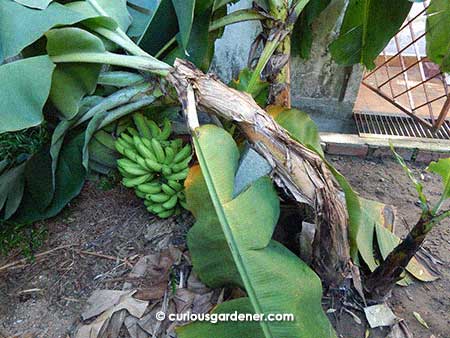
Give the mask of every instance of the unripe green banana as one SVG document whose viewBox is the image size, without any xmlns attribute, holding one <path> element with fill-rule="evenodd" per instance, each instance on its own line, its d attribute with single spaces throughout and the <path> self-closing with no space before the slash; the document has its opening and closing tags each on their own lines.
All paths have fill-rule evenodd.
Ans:
<svg viewBox="0 0 450 338">
<path fill-rule="evenodd" d="M 125 163 L 122 161 L 127 159 L 120 159 L 116 162 L 118 162 L 118 166 L 125 172 L 131 175 L 139 176 L 141 175 L 145 175 L 149 173 L 148 170 L 147 170 L 143 168 L 139 165 L 133 162 L 131 163 Z"/>
<path fill-rule="evenodd" d="M 160 143 L 156 138 L 152 138 L 151 143 L 152 141 L 152 148 L 155 155 L 159 163 L 164 163 L 165 158 L 165 154 L 163 149 Z"/>
<path fill-rule="evenodd" d="M 180 162 L 173 165 L 172 166 L 172 171 L 175 173 L 179 172 L 184 169 L 187 168 L 192 158 L 192 155 L 190 155 L 184 160 Z"/>
<path fill-rule="evenodd" d="M 167 118 L 163 122 L 162 131 L 154 121 L 148 119 L 141 113 L 137 113 L 132 117 L 138 130 L 128 127 L 126 133 L 122 133 L 116 142 L 114 147 L 125 157 L 117 161 L 118 169 L 123 177 L 122 183 L 128 187 L 134 187 L 137 196 L 144 199 L 144 204 L 148 211 L 163 218 L 179 214 L 182 207 L 186 208 L 183 181 L 188 173 L 188 165 L 192 158 L 190 144 L 183 146 L 182 139 L 168 140 L 171 133 L 171 123 Z"/>
<path fill-rule="evenodd" d="M 178 199 L 176 195 L 173 195 L 170 199 L 162 204 L 163 207 L 168 210 L 173 209 L 175 207 L 178 200 Z"/>
<path fill-rule="evenodd" d="M 154 211 L 157 210 L 163 210 L 165 209 L 161 206 L 157 206 L 154 205 L 150 206 L 149 206 L 146 208 L 149 213 L 154 214 L 158 214 Z"/>
<path fill-rule="evenodd" d="M 176 153 L 172 147 L 173 146 L 168 146 L 166 147 L 165 148 L 165 159 L 164 164 L 168 164 L 167 165 L 171 164 L 174 158 Z"/>
<path fill-rule="evenodd" d="M 163 212 L 167 210 L 165 209 L 164 208 L 161 204 L 155 204 L 152 206 L 148 207 L 148 209 L 150 209 L 152 213 L 157 214 L 161 212 Z"/>
<path fill-rule="evenodd" d="M 167 180 L 173 180 L 177 181 L 179 180 L 183 180 L 187 177 L 189 170 L 189 168 L 186 168 L 186 169 L 180 172 L 167 176 L 166 177 Z"/>
<path fill-rule="evenodd" d="M 117 142 L 121 140 L 117 140 L 115 144 L 115 147 L 118 152 L 123 155 L 125 155 L 125 148 L 121 143 Z"/>
<path fill-rule="evenodd" d="M 145 195 L 144 198 L 145 198 L 144 203 L 145 206 L 148 207 L 153 206 L 155 203 L 152 201 L 148 199 L 147 200 L 147 195 Z"/>
<path fill-rule="evenodd" d="M 178 182 L 173 180 L 169 180 L 167 184 L 172 188 L 177 191 L 183 190 L 184 186 Z"/>
<path fill-rule="evenodd" d="M 135 162 L 137 162 L 137 160 L 136 160 L 138 156 L 140 157 L 134 149 L 129 148 L 125 148 L 124 151 L 124 155 L 131 160 Z"/>
<path fill-rule="evenodd" d="M 171 196 L 165 193 L 160 193 L 156 194 L 150 195 L 150 198 L 153 202 L 162 203 L 166 202 Z"/>
<path fill-rule="evenodd" d="M 147 124 L 150 130 L 151 130 L 152 138 L 159 138 L 161 131 L 158 125 L 153 120 L 147 119 Z"/>
<path fill-rule="evenodd" d="M 131 136 L 139 136 L 139 132 L 134 128 L 133 127 L 129 127 L 128 126 L 127 131 Z"/>
<path fill-rule="evenodd" d="M 158 217 L 163 218 L 167 218 L 173 215 L 174 213 L 174 209 L 170 209 L 172 210 L 168 210 L 157 213 Z"/>
<path fill-rule="evenodd" d="M 166 140 L 168 139 L 170 135 L 172 130 L 171 125 L 171 123 L 169 119 L 165 118 L 163 121 L 163 128 L 159 136 L 159 139 L 162 140 Z"/>
<path fill-rule="evenodd" d="M 153 171 L 152 169 L 148 167 L 144 158 L 140 156 L 136 156 L 135 159 L 136 159 L 136 163 L 140 165 L 140 166 L 148 171 L 152 172 Z"/>
<path fill-rule="evenodd" d="M 168 185 L 164 183 L 162 185 L 161 183 L 161 188 L 163 192 L 169 195 L 172 195 L 176 194 L 176 190 L 175 190 Z"/>
<path fill-rule="evenodd" d="M 132 137 L 125 133 L 121 133 L 123 134 L 120 134 L 120 138 L 118 139 L 121 139 L 129 145 L 129 146 L 134 148 L 134 143 Z"/>
<path fill-rule="evenodd" d="M 139 154 L 144 158 L 148 158 L 152 160 L 153 161 L 157 161 L 156 157 L 155 156 L 152 151 L 145 146 L 140 137 L 136 136 L 134 136 L 133 139 L 134 144 Z"/>
<path fill-rule="evenodd" d="M 184 201 L 185 201 L 186 197 L 185 199 L 185 195 L 184 191 L 181 191 L 177 193 L 177 196 L 179 200 Z"/>
<path fill-rule="evenodd" d="M 125 141 L 121 138 L 117 139 L 115 144 L 116 146 L 116 150 L 117 150 L 123 155 L 125 155 L 125 149 L 129 149 L 134 150 L 134 146 L 132 144 L 131 146 Z"/>
<path fill-rule="evenodd" d="M 145 164 L 146 164 L 148 168 L 156 172 L 160 172 L 162 169 L 162 165 L 158 163 L 147 158 L 145 160 Z"/>
<path fill-rule="evenodd" d="M 123 177 L 130 178 L 135 178 L 136 176 L 137 175 L 132 175 L 126 172 L 120 167 L 118 167 L 118 170 Z"/>
<path fill-rule="evenodd" d="M 145 183 L 137 186 L 137 190 L 143 193 L 148 194 L 155 194 L 161 192 L 161 185 L 158 183 Z"/>
<path fill-rule="evenodd" d="M 134 161 L 131 160 L 126 158 L 120 158 L 122 159 L 118 159 L 117 162 L 118 166 L 123 168 L 124 167 L 136 167 L 145 171 L 146 167 L 142 167 Z"/>
<path fill-rule="evenodd" d="M 182 161 L 186 158 L 191 154 L 191 146 L 188 144 L 186 144 L 176 155 L 173 161 L 175 163 L 181 162 Z"/>
<path fill-rule="evenodd" d="M 142 140 L 141 140 L 144 145 L 151 150 L 152 150 L 152 145 L 150 139 L 143 138 Z"/>
<path fill-rule="evenodd" d="M 162 168 L 162 173 L 164 176 L 168 176 L 172 174 L 172 170 L 169 166 L 165 165 L 163 165 Z"/>
<path fill-rule="evenodd" d="M 181 200 L 179 202 L 182 207 L 187 210 L 188 210 L 188 207 L 186 202 Z"/>
<path fill-rule="evenodd" d="M 145 138 L 149 139 L 153 138 L 149 127 L 148 126 L 144 116 L 142 113 L 136 113 L 134 114 L 133 115 L 133 120 L 137 128 L 140 135 L 141 136 Z"/>
<path fill-rule="evenodd" d="M 126 187 L 130 188 L 144 183 L 152 179 L 153 175 L 149 174 L 144 175 L 133 178 L 123 178 L 122 180 L 122 184 Z"/>
<path fill-rule="evenodd" d="M 136 189 L 135 192 L 136 196 L 142 199 L 145 199 L 146 194 L 141 192 L 140 191 Z"/>
<path fill-rule="evenodd" d="M 171 145 L 175 152 L 176 154 L 181 148 L 183 143 L 182 139 L 176 139 L 171 141 Z"/>
</svg>

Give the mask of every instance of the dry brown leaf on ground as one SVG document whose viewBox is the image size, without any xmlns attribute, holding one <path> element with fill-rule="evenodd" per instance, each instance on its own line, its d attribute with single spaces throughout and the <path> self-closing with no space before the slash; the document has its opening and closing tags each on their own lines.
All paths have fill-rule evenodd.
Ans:
<svg viewBox="0 0 450 338">
<path fill-rule="evenodd" d="M 140 258 L 133 268 L 129 275 L 129 282 L 125 283 L 124 289 L 132 288 L 133 286 L 141 289 L 152 288 L 156 285 L 167 283 L 173 264 L 179 264 L 182 255 L 182 251 L 174 246 L 159 252 L 150 254 Z"/>
<path fill-rule="evenodd" d="M 118 327 L 112 321 L 117 320 L 124 322 L 121 315 L 114 316 L 115 313 L 120 311 L 125 310 L 131 315 L 137 318 L 141 318 L 143 316 L 148 305 L 148 302 L 139 300 L 132 297 L 135 291 L 96 290 L 88 300 L 88 309 L 82 314 L 82 318 L 85 320 L 92 318 L 99 315 L 94 321 L 89 324 L 84 325 L 79 328 L 76 334 L 75 338 L 94 338 L 101 337 L 108 328 L 109 324 Z M 121 324 L 118 329 L 120 330 Z"/>
<path fill-rule="evenodd" d="M 175 337 L 175 328 L 186 321 L 172 321 L 168 319 L 169 314 L 192 313 L 207 313 L 217 304 L 222 302 L 223 292 L 207 288 L 190 269 L 190 263 L 181 250 L 174 246 L 164 250 L 141 257 L 128 275 L 123 287 L 127 291 L 111 290 L 96 290 L 88 300 L 88 307 L 82 314 L 82 320 L 94 320 L 79 328 L 75 338 L 85 338 L 118 337 L 123 324 L 132 338 L 167 337 Z M 163 312 L 167 318 L 162 321 L 157 321 L 157 312 Z"/>
<path fill-rule="evenodd" d="M 191 273 L 186 283 L 186 288 L 177 288 L 174 293 L 172 289 L 167 288 L 165 297 L 149 306 L 148 311 L 141 319 L 133 318 L 129 316 L 125 319 L 125 324 L 132 338 L 163 337 L 175 337 L 175 328 L 186 322 L 182 321 L 170 321 L 168 318 L 169 314 L 194 313 L 207 313 L 219 302 L 221 302 L 221 294 L 220 290 L 213 290 L 208 288 L 198 280 L 194 273 Z M 163 312 L 166 317 L 164 321 L 158 321 L 155 315 L 159 312 Z"/>
<path fill-rule="evenodd" d="M 390 332 L 386 338 L 413 338 L 413 336 L 409 329 L 404 320 L 401 320 L 401 321 L 393 325 Z"/>
</svg>

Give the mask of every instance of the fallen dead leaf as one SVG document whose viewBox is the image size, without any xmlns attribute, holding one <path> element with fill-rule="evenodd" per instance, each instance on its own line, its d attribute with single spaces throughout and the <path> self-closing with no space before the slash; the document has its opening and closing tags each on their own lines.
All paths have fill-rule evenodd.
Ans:
<svg viewBox="0 0 450 338">
<path fill-rule="evenodd" d="M 137 318 L 141 318 L 143 316 L 148 305 L 148 302 L 139 300 L 132 297 L 135 291 L 96 290 L 88 301 L 88 308 L 82 315 L 83 319 L 93 318 L 94 316 L 99 315 L 94 321 L 89 324 L 84 325 L 79 328 L 76 334 L 75 338 L 94 338 L 101 337 L 110 324 L 114 326 L 119 326 L 117 333 L 122 325 L 124 317 L 118 315 L 113 317 L 115 313 L 122 310 L 126 310 L 131 315 Z M 120 326 L 116 323 L 120 321 Z"/>
<path fill-rule="evenodd" d="M 429 329 L 429 327 L 425 320 L 422 317 L 418 312 L 413 312 L 414 317 L 415 317 L 420 324 L 426 328 Z"/>
</svg>

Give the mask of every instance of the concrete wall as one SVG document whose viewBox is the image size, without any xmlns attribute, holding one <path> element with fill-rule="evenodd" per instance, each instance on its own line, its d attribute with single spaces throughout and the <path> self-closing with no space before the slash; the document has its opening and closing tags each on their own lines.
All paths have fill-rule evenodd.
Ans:
<svg viewBox="0 0 450 338">
<path fill-rule="evenodd" d="M 218 74 L 221 79 L 227 84 L 232 78 L 237 78 L 239 71 L 247 66 L 248 57 L 252 43 L 256 37 L 261 31 L 261 24 L 257 21 L 249 21 L 230 25 L 225 27 L 224 33 L 221 39 L 216 40 L 215 45 L 215 55 L 212 66 L 212 71 Z M 241 9 L 251 8 L 252 0 L 242 0 L 237 3 L 228 6 L 228 13 Z"/>
<path fill-rule="evenodd" d="M 346 0 L 335 0 L 323 11 L 313 25 L 313 42 L 310 57 L 307 61 L 294 56 L 291 61 L 291 72 L 292 76 L 291 87 L 291 92 L 293 105 L 309 113 L 319 126 L 321 131 L 350 132 L 353 126 L 352 115 L 353 106 L 356 100 L 362 76 L 362 69 L 359 65 L 351 67 L 344 67 L 337 64 L 333 61 L 328 51 L 328 46 L 337 36 L 346 4 Z"/>
<path fill-rule="evenodd" d="M 345 132 L 352 132 L 353 124 L 351 118 L 353 106 L 357 95 L 362 74 L 360 66 L 352 67 L 343 67 L 336 64 L 327 51 L 327 47 L 337 33 L 346 0 L 334 0 L 315 22 L 313 29 L 313 43 L 310 60 L 305 61 L 295 56 L 291 61 L 291 90 L 293 106 L 307 111 L 318 124 L 321 131 Z M 238 74 L 239 70 L 246 67 L 248 54 L 252 42 L 260 31 L 260 25 L 256 22 L 245 22 L 226 27 L 223 37 L 216 41 L 216 54 L 212 69 L 226 82 Z M 242 0 L 237 4 L 229 7 L 229 11 L 251 7 L 251 0 Z"/>
</svg>

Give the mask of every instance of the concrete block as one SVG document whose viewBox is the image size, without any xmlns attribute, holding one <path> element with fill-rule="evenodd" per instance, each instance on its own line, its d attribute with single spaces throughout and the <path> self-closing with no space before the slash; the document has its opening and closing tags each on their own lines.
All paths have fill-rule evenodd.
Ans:
<svg viewBox="0 0 450 338">
<path fill-rule="evenodd" d="M 357 144 L 337 143 L 328 143 L 326 148 L 326 152 L 329 154 L 336 155 L 343 155 L 360 157 L 365 158 L 368 153 L 368 145 L 364 144 Z"/>
<path fill-rule="evenodd" d="M 371 158 L 394 158 L 394 156 L 390 148 L 391 147 L 377 147 L 379 148 L 374 148 L 370 155 Z M 396 148 L 396 152 L 401 156 L 402 156 L 404 160 L 409 161 L 411 161 L 412 158 L 414 153 L 414 149 L 406 148 Z"/>
<path fill-rule="evenodd" d="M 423 150 L 418 150 L 415 160 L 417 162 L 421 163 L 425 163 L 427 164 L 433 161 L 437 161 L 440 157 L 440 153 Z"/>
</svg>

